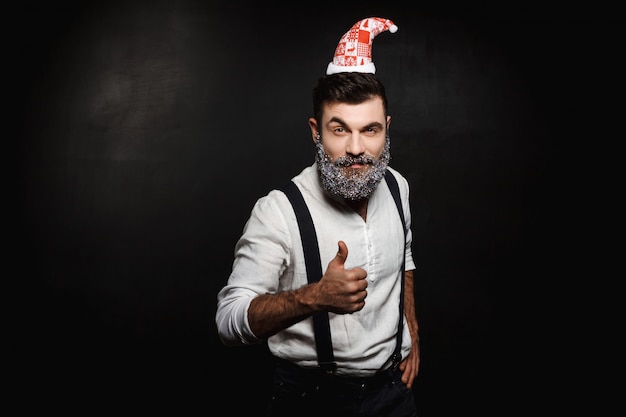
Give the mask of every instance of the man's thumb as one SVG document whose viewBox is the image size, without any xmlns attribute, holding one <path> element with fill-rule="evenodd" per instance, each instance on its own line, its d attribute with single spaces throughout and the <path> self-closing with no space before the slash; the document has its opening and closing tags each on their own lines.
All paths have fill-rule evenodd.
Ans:
<svg viewBox="0 0 626 417">
<path fill-rule="evenodd" d="M 347 246 L 344 241 L 338 241 L 338 251 L 335 257 L 336 260 L 342 265 L 344 264 L 347 258 L 348 254 L 348 250 Z"/>
</svg>

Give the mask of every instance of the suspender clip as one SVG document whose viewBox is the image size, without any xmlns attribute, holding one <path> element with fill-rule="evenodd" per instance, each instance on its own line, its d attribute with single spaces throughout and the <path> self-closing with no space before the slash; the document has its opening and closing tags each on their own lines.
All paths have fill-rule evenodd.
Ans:
<svg viewBox="0 0 626 417">
<path fill-rule="evenodd" d="M 390 369 L 395 371 L 398 367 L 402 359 L 401 355 L 397 353 L 392 354 Z"/>
<path fill-rule="evenodd" d="M 325 375 L 330 377 L 334 375 L 337 367 L 336 362 L 325 362 L 319 361 L 319 365 L 321 370 L 323 371 Z"/>
</svg>

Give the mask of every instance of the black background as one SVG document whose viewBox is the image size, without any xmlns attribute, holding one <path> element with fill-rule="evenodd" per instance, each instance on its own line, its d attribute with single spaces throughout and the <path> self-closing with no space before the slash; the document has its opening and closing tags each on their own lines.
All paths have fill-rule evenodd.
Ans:
<svg viewBox="0 0 626 417">
<path fill-rule="evenodd" d="M 189 1 L 169 2 L 98 2 L 85 6 L 27 6 L 5 10 L 4 94 L 8 109 L 9 186 L 16 186 L 6 220 L 9 229 L 4 298 L 6 368 L 12 371 L 10 397 L 30 399 L 21 405 L 79 415 L 172 412 L 177 415 L 210 414 L 222 409 L 232 415 L 261 415 L 269 388 L 269 364 L 263 347 L 226 348 L 218 341 L 214 321 L 216 294 L 228 278 L 235 244 L 255 200 L 313 162 L 313 149 L 306 121 L 311 114 L 311 89 L 330 61 L 339 38 L 355 22 L 370 15 L 391 18 L 400 31 L 378 35 L 372 48 L 378 76 L 387 84 L 391 115 L 392 165 L 410 180 L 416 271 L 416 303 L 421 327 L 422 365 L 415 387 L 420 416 L 505 415 L 535 408 L 535 401 L 554 398 L 552 386 L 561 375 L 559 338 L 571 325 L 572 265 L 583 266 L 593 249 L 581 249 L 580 236 L 593 228 L 580 222 L 589 201 L 600 194 L 589 171 L 611 164 L 598 162 L 595 152 L 603 151 L 624 105 L 613 105 L 621 84 L 624 26 L 610 10 L 587 11 L 538 8 L 518 10 L 402 7 L 379 3 L 278 5 Z"/>
</svg>

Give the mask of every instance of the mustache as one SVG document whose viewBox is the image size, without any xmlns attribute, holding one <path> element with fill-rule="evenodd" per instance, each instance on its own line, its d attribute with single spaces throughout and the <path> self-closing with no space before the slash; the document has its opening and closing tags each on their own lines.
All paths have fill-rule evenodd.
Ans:
<svg viewBox="0 0 626 417">
<path fill-rule="evenodd" d="M 370 165 L 375 163 L 376 159 L 375 157 L 368 155 L 361 155 L 356 157 L 350 156 L 341 156 L 334 162 L 336 166 L 341 167 L 348 167 L 354 164 L 364 164 L 362 165 L 368 164 Z"/>
</svg>

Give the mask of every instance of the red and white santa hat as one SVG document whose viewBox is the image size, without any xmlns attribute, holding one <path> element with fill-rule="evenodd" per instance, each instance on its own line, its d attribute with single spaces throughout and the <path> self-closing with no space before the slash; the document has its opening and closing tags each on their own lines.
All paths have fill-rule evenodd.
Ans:
<svg viewBox="0 0 626 417">
<path fill-rule="evenodd" d="M 399 29 L 391 20 L 377 17 L 369 17 L 356 22 L 341 38 L 336 48 L 333 60 L 327 67 L 327 75 L 343 72 L 350 72 L 375 73 L 375 66 L 372 60 L 372 42 L 376 35 L 387 30 L 393 34 Z"/>
</svg>

